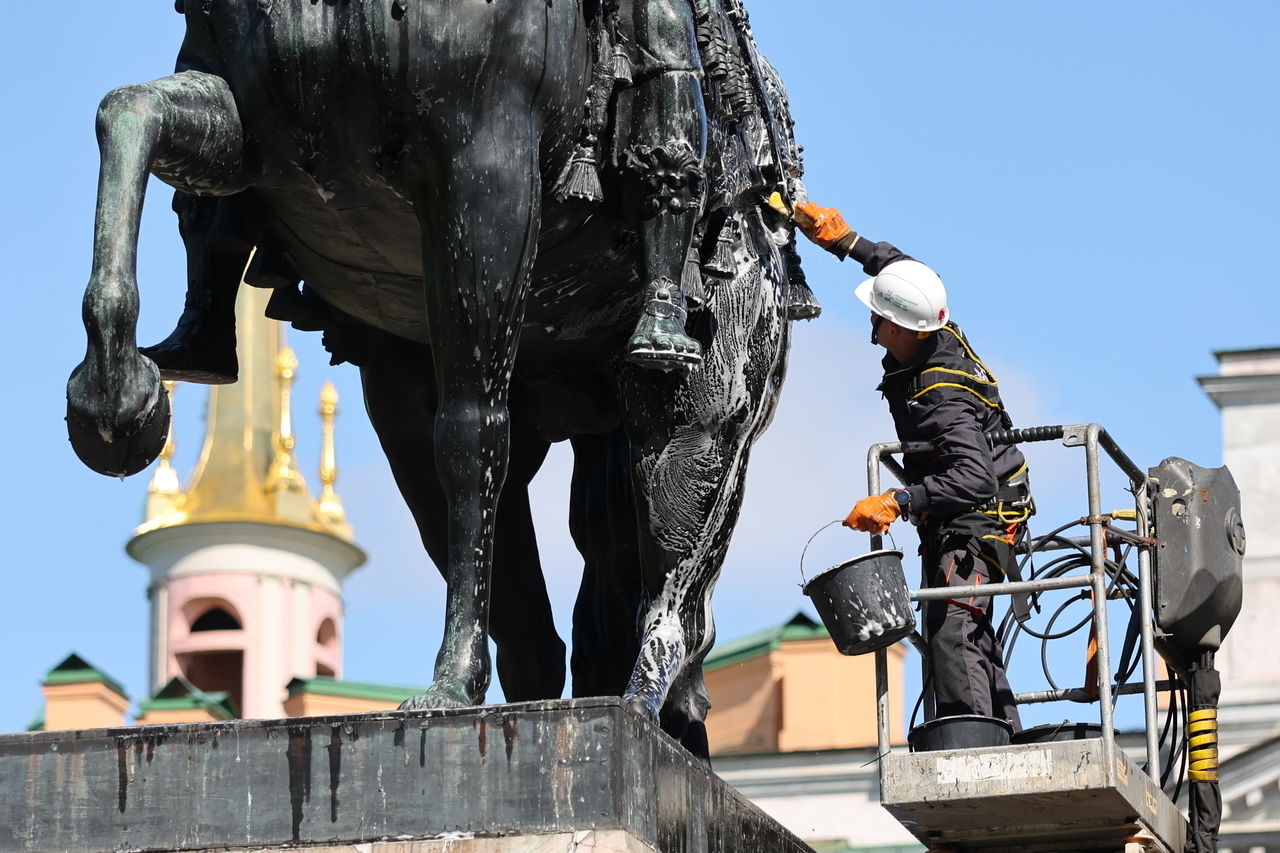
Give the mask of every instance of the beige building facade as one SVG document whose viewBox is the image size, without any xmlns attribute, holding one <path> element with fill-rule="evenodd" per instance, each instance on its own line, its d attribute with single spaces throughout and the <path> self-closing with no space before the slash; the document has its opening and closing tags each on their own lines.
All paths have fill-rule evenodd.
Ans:
<svg viewBox="0 0 1280 853">
<path fill-rule="evenodd" d="M 772 752 L 793 752 L 864 747 L 876 744 L 874 655 L 850 657 L 839 654 L 825 628 L 801 612 L 783 625 L 715 647 L 703 668 L 712 703 L 707 729 L 712 756 Z M 904 646 L 897 644 L 889 650 L 890 701 L 897 707 L 902 707 Z M 901 720 L 892 724 L 892 738 L 899 743 L 904 741 Z"/>
</svg>

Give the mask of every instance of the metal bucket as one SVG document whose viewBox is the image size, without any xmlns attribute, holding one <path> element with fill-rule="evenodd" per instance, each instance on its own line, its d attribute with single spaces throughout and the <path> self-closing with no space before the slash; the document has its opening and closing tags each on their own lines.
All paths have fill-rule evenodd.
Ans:
<svg viewBox="0 0 1280 853">
<path fill-rule="evenodd" d="M 860 655 L 890 646 L 911 633 L 915 627 L 915 619 L 910 606 L 908 589 L 902 567 L 902 552 L 898 550 L 880 550 L 871 552 L 828 569 L 804 584 L 803 591 L 812 601 L 838 650 L 844 655 Z"/>
<path fill-rule="evenodd" d="M 957 715 L 937 718 L 913 728 L 908 735 L 908 743 L 912 752 L 981 748 L 1010 745 L 1013 726 L 1006 720 L 980 715 Z"/>
</svg>

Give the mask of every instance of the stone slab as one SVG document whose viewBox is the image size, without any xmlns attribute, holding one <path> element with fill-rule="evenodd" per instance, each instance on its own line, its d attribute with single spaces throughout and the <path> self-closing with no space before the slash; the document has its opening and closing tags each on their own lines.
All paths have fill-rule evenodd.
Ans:
<svg viewBox="0 0 1280 853">
<path fill-rule="evenodd" d="M 419 853 L 514 853 L 592 849 L 588 847 L 538 847 L 581 832 L 600 850 L 713 853 L 759 850 L 775 853 L 805 853 L 809 848 L 696 761 L 651 723 L 626 711 L 617 699 L 605 698 L 428 712 L 407 712 L 0 735 L 0 851 L 139 851 L 253 850 L 306 845 L 382 852 L 392 842 L 427 844 L 403 849 Z M 488 838 L 535 845 L 486 847 Z"/>
</svg>

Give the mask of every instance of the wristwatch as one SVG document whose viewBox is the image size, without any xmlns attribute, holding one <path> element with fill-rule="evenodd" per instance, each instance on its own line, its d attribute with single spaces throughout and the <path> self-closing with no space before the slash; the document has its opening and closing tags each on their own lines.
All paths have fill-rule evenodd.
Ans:
<svg viewBox="0 0 1280 853">
<path fill-rule="evenodd" d="M 907 517 L 910 511 L 911 500 L 909 491 L 905 489 L 898 489 L 893 492 L 893 496 L 899 507 L 900 513 L 903 518 Z"/>
</svg>

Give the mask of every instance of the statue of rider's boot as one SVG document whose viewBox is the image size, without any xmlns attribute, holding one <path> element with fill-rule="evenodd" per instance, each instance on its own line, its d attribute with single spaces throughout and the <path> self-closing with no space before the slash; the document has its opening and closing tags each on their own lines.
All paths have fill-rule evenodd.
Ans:
<svg viewBox="0 0 1280 853">
<path fill-rule="evenodd" d="M 230 272 L 236 263 L 226 264 L 233 256 L 211 255 L 220 259 L 202 277 L 190 279 L 184 309 L 174 330 L 161 342 L 153 346 L 140 348 L 140 352 L 156 363 L 163 379 L 215 385 L 233 383 L 238 379 L 234 305 L 241 272 Z M 239 257 L 241 270 L 246 257 Z"/>
<path fill-rule="evenodd" d="M 687 303 L 682 280 L 704 194 L 705 119 L 700 85 L 695 75 L 686 71 L 668 72 L 647 80 L 638 87 L 634 119 L 636 143 L 626 150 L 625 164 L 641 191 L 640 247 L 645 284 L 643 311 L 628 341 L 626 357 L 632 364 L 660 370 L 689 369 L 702 363 L 702 345 L 686 332 Z M 650 144 L 645 142 L 656 138 L 662 141 Z"/>
<path fill-rule="evenodd" d="M 235 216 L 225 199 L 198 198 L 177 192 L 174 202 L 188 257 L 188 283 L 184 309 L 173 332 L 157 345 L 140 348 L 141 353 L 157 364 L 163 379 L 209 384 L 225 384 L 235 382 L 238 376 L 234 310 L 237 290 L 249 257 L 248 244 L 237 235 L 228 235 L 226 222 Z M 219 239 L 218 252 L 210 245 Z M 214 238 L 213 231 L 217 231 L 223 236 Z"/>
<path fill-rule="evenodd" d="M 692 237 L 693 212 L 679 214 L 661 214 L 641 223 L 641 245 L 645 259 L 644 268 L 647 280 L 642 311 L 628 342 L 627 361 L 643 367 L 664 370 L 695 367 L 702 362 L 702 345 L 686 333 L 687 300 L 683 282 L 687 254 Z"/>
</svg>

